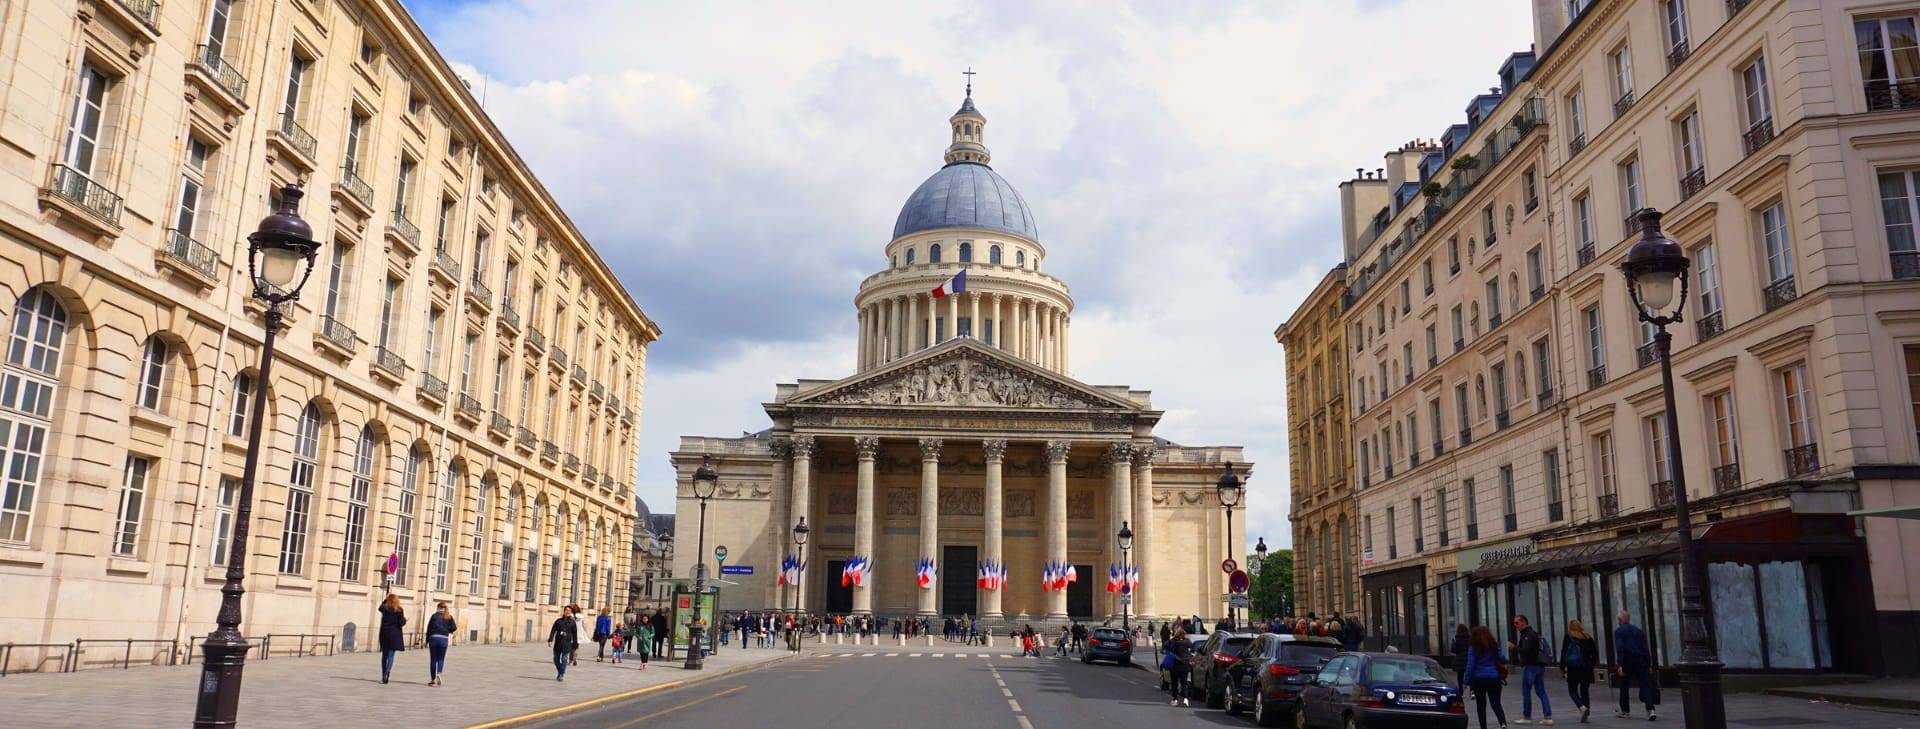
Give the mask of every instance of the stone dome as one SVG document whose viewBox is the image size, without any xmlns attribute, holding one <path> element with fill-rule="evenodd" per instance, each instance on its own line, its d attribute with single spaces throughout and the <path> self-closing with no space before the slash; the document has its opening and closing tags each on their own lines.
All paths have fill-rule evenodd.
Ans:
<svg viewBox="0 0 1920 729">
<path fill-rule="evenodd" d="M 1038 242 L 1037 226 L 1025 200 L 1012 185 L 986 165 L 972 162 L 960 162 L 946 165 L 922 183 L 909 197 L 898 216 L 893 233 L 895 239 L 917 232 L 945 228 L 979 228 L 1004 232 Z"/>
</svg>

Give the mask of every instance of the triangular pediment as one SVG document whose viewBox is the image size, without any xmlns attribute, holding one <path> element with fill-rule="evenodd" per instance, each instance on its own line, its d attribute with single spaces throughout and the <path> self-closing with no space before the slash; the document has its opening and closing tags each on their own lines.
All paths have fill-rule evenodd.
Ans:
<svg viewBox="0 0 1920 729">
<path fill-rule="evenodd" d="M 786 405 L 856 405 L 949 406 L 978 408 L 1047 409 L 1130 411 L 1144 410 L 1138 404 L 1039 367 L 972 339 L 956 339 L 887 366 L 796 395 Z"/>
</svg>

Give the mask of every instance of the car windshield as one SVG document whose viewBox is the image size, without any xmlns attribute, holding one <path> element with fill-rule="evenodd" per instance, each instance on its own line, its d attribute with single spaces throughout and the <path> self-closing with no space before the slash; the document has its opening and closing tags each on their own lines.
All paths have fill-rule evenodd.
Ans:
<svg viewBox="0 0 1920 729">
<path fill-rule="evenodd" d="M 1298 642 L 1294 643 L 1281 643 L 1275 658 L 1292 665 L 1318 665 L 1329 660 L 1340 651 L 1340 646 Z"/>
<path fill-rule="evenodd" d="M 1127 637 L 1124 631 L 1116 629 L 1101 628 L 1097 629 L 1093 632 L 1093 637 L 1104 640 L 1123 640 Z"/>
<path fill-rule="evenodd" d="M 1254 638 L 1250 636 L 1232 636 L 1222 640 L 1218 652 L 1230 655 L 1239 655 Z"/>
<path fill-rule="evenodd" d="M 1374 683 L 1409 684 L 1437 683 L 1442 684 L 1451 683 L 1443 674 L 1443 669 L 1434 661 L 1416 658 L 1377 658 L 1372 661 L 1369 671 L 1370 680 Z"/>
</svg>

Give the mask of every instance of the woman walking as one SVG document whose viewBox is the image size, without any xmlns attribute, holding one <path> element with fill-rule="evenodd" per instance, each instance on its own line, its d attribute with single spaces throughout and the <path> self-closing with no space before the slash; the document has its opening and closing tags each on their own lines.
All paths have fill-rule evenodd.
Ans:
<svg viewBox="0 0 1920 729">
<path fill-rule="evenodd" d="M 1172 698 L 1169 705 L 1190 706 L 1189 693 L 1191 689 L 1191 668 L 1188 662 L 1192 655 L 1192 646 L 1184 629 L 1176 629 L 1164 647 L 1167 658 L 1162 661 L 1170 661 L 1168 668 L 1170 678 L 1169 685 Z"/>
<path fill-rule="evenodd" d="M 645 619 L 641 619 L 633 627 L 632 640 L 640 655 L 642 663 L 640 670 L 645 671 L 649 662 L 654 633 L 651 622 Z"/>
<path fill-rule="evenodd" d="M 429 686 L 441 686 L 440 676 L 444 673 L 445 661 L 452 635 L 457 629 L 457 623 L 451 614 L 448 602 L 442 601 L 437 604 L 437 612 L 430 616 L 426 631 L 426 639 L 429 650 L 430 660 L 429 668 L 430 676 Z"/>
<path fill-rule="evenodd" d="M 609 608 L 603 607 L 597 617 L 592 635 L 594 641 L 599 644 L 596 657 L 596 662 L 604 662 L 608 643 L 612 637 L 613 625 Z"/>
<path fill-rule="evenodd" d="M 547 641 L 552 649 L 554 663 L 557 671 L 556 680 L 563 682 L 566 671 L 573 659 L 573 653 L 578 641 L 578 627 L 573 615 L 573 608 L 570 606 L 563 609 L 552 625 Z"/>
<path fill-rule="evenodd" d="M 1488 628 L 1483 625 L 1472 628 L 1470 636 L 1466 667 L 1467 682 L 1474 695 L 1479 721 L 1480 729 L 1487 729 L 1486 714 L 1487 706 L 1490 701 L 1500 729 L 1507 729 L 1508 725 L 1500 699 L 1500 692 L 1507 673 L 1506 658 L 1497 642 Z"/>
<path fill-rule="evenodd" d="M 1470 646 L 1470 629 L 1463 623 L 1456 625 L 1456 630 L 1450 648 L 1450 654 L 1452 658 L 1452 667 L 1456 675 L 1456 688 L 1465 691 L 1466 660 Z"/>
<path fill-rule="evenodd" d="M 379 607 L 381 618 L 379 633 L 379 642 L 381 653 L 381 683 L 386 685 L 389 681 L 397 653 L 405 649 L 406 641 L 404 630 L 407 619 L 397 596 L 388 594 Z"/>
<path fill-rule="evenodd" d="M 1597 642 L 1584 628 L 1580 621 L 1576 619 L 1568 622 L 1562 645 L 1560 665 L 1566 680 L 1570 696 L 1580 715 L 1580 722 L 1586 723 L 1590 714 L 1590 696 L 1599 654 Z"/>
</svg>

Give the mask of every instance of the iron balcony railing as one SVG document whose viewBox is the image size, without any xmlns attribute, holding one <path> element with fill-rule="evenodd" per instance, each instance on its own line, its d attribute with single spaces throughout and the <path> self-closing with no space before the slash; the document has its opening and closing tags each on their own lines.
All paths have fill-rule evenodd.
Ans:
<svg viewBox="0 0 1920 729">
<path fill-rule="evenodd" d="M 477 420 L 481 414 L 482 408 L 481 403 L 478 399 L 467 393 L 461 393 L 458 398 L 456 406 L 460 414 L 468 416 Z"/>
<path fill-rule="evenodd" d="M 1588 387 L 1592 389 L 1601 387 L 1606 382 L 1607 376 L 1606 366 L 1603 364 L 1590 368 L 1587 372 Z"/>
<path fill-rule="evenodd" d="M 321 316 L 319 332 L 328 342 L 350 354 L 355 352 L 358 339 L 355 331 L 331 314 Z"/>
<path fill-rule="evenodd" d="M 155 21 L 159 4 L 158 0 L 118 0 L 118 3 L 139 21 L 150 28 L 155 27 Z"/>
<path fill-rule="evenodd" d="M 1673 506 L 1675 499 L 1675 482 L 1669 479 L 1655 482 L 1650 485 L 1652 502 L 1655 508 L 1669 508 Z"/>
<path fill-rule="evenodd" d="M 165 256 L 210 279 L 217 278 L 220 256 L 211 248 L 199 242 L 180 230 L 174 229 L 169 231 L 168 243 L 162 250 Z"/>
<path fill-rule="evenodd" d="M 1510 426 L 1511 422 L 1510 411 L 1504 408 L 1496 411 L 1495 420 L 1496 428 L 1500 429 L 1504 429 Z"/>
<path fill-rule="evenodd" d="M 1772 283 L 1763 289 L 1763 299 L 1766 311 L 1771 311 L 1795 300 L 1798 296 L 1793 276 L 1788 276 Z"/>
<path fill-rule="evenodd" d="M 1564 505 L 1558 501 L 1554 501 L 1549 504 L 1549 522 L 1558 522 L 1564 519 Z"/>
<path fill-rule="evenodd" d="M 448 388 L 446 382 L 429 372 L 423 372 L 420 387 L 421 392 L 427 396 L 443 402 L 447 398 Z"/>
<path fill-rule="evenodd" d="M 353 198 L 368 208 L 373 208 L 373 190 L 368 183 L 357 175 L 353 165 L 349 164 L 341 166 L 339 185 Z"/>
<path fill-rule="evenodd" d="M 1870 111 L 1879 111 L 1909 109 L 1920 107 L 1920 80 L 1909 79 L 1896 82 L 1881 80 L 1868 81 L 1865 86 L 1865 94 Z"/>
<path fill-rule="evenodd" d="M 495 433 L 505 436 L 511 434 L 513 426 L 510 420 L 503 415 L 495 412 L 490 419 L 490 430 Z"/>
<path fill-rule="evenodd" d="M 1743 134 L 1743 147 L 1746 155 L 1752 155 L 1773 140 L 1775 134 L 1771 117 L 1767 117 L 1754 122 Z"/>
<path fill-rule="evenodd" d="M 1632 91 L 1627 91 L 1614 102 L 1613 107 L 1614 115 L 1616 119 L 1624 116 L 1633 106 L 1635 99 Z"/>
<path fill-rule="evenodd" d="M 605 389 L 604 384 L 596 380 L 591 383 L 589 390 L 590 397 L 595 400 L 604 400 L 605 396 Z"/>
<path fill-rule="evenodd" d="M 545 351 L 547 343 L 546 337 L 542 331 L 536 327 L 529 327 L 527 331 L 527 341 L 536 351 Z"/>
<path fill-rule="evenodd" d="M 1466 529 L 1466 538 L 1470 541 L 1478 539 L 1480 537 L 1478 524 L 1475 522 L 1468 522 Z"/>
<path fill-rule="evenodd" d="M 384 371 L 396 377 L 402 377 L 406 374 L 407 366 L 404 359 L 390 348 L 385 346 L 375 346 L 374 365 Z"/>
<path fill-rule="evenodd" d="M 601 479 L 601 487 L 606 490 L 613 491 L 618 484 L 611 476 L 610 474 L 602 474 Z"/>
<path fill-rule="evenodd" d="M 1465 342 L 1464 338 L 1455 338 L 1453 341 L 1453 348 L 1456 353 L 1464 349 Z"/>
<path fill-rule="evenodd" d="M 1894 279 L 1920 279 L 1920 251 L 1892 251 L 1890 255 L 1890 262 Z"/>
<path fill-rule="evenodd" d="M 1390 462 L 1384 465 L 1384 478 L 1390 479 L 1394 477 L 1395 471 L 1394 465 Z"/>
<path fill-rule="evenodd" d="M 1429 369 L 1436 367 L 1438 358 L 1436 354 L 1430 354 L 1428 358 L 1427 362 Z"/>
<path fill-rule="evenodd" d="M 617 395 L 609 394 L 607 402 L 607 408 L 609 412 L 618 413 L 621 409 L 621 400 Z"/>
<path fill-rule="evenodd" d="M 516 444 L 521 447 L 531 450 L 535 448 L 537 441 L 535 433 L 524 426 L 517 427 L 516 438 Z"/>
<path fill-rule="evenodd" d="M 1618 515 L 1619 511 L 1618 498 L 1617 494 L 1602 494 L 1597 497 L 1596 502 L 1597 511 L 1602 518 L 1610 518 Z"/>
<path fill-rule="evenodd" d="M 1422 460 L 1419 452 L 1415 451 L 1409 455 L 1409 468 L 1418 468 Z"/>
<path fill-rule="evenodd" d="M 444 249 L 436 249 L 432 262 L 433 268 L 445 276 L 451 281 L 457 281 L 460 268 L 459 263 Z"/>
<path fill-rule="evenodd" d="M 1699 166 L 1687 172 L 1680 180 L 1679 184 L 1682 200 L 1688 199 L 1705 188 L 1706 181 L 1704 169 Z"/>
<path fill-rule="evenodd" d="M 584 386 L 588 382 L 587 372 L 583 366 L 575 364 L 572 369 L 571 374 L 572 378 L 576 383 Z"/>
<path fill-rule="evenodd" d="M 1437 438 L 1432 444 L 1432 449 L 1435 457 L 1439 457 L 1445 453 L 1445 447 L 1443 441 Z"/>
<path fill-rule="evenodd" d="M 217 50 L 206 44 L 198 46 L 196 55 L 190 66 L 194 69 L 204 74 L 236 98 L 245 98 L 247 79 L 230 64 L 225 61 Z"/>
<path fill-rule="evenodd" d="M 573 472 L 578 472 L 581 467 L 581 462 L 577 455 L 570 453 L 564 455 L 563 465 L 566 471 Z"/>
<path fill-rule="evenodd" d="M 1727 14 L 1730 19 L 1741 11 L 1750 4 L 1751 0 L 1727 0 L 1726 5 L 1728 12 Z"/>
<path fill-rule="evenodd" d="M 276 135 L 284 140 L 297 151 L 309 159 L 315 158 L 317 151 L 317 141 L 308 131 L 303 128 L 291 114 L 283 112 L 280 117 L 280 124 L 275 131 Z"/>
<path fill-rule="evenodd" d="M 1499 327 L 1503 322 L 1503 316 L 1501 312 L 1497 311 L 1492 311 L 1489 316 L 1488 325 L 1489 331 Z"/>
<path fill-rule="evenodd" d="M 1698 340 L 1704 342 L 1722 333 L 1723 329 L 1723 312 L 1715 311 L 1696 319 L 1696 327 Z"/>
<path fill-rule="evenodd" d="M 66 164 L 54 164 L 49 192 L 79 207 L 110 225 L 118 226 L 122 207 L 122 198 L 87 175 Z"/>
<path fill-rule="evenodd" d="M 521 322 L 519 313 L 515 309 L 510 306 L 508 301 L 503 297 L 499 311 L 499 314 L 501 323 L 511 329 L 516 330 L 520 329 Z"/>
<path fill-rule="evenodd" d="M 1439 546 L 1445 547 L 1450 545 L 1450 533 L 1443 529 L 1438 534 Z"/>
<path fill-rule="evenodd" d="M 1712 476 L 1715 494 L 1722 494 L 1737 490 L 1741 487 L 1741 477 L 1738 463 L 1729 463 L 1712 469 Z"/>
<path fill-rule="evenodd" d="M 1568 143 L 1568 153 L 1569 157 L 1579 154 L 1583 150 L 1587 143 L 1586 133 L 1582 132 L 1573 136 Z"/>
<path fill-rule="evenodd" d="M 1468 447 L 1473 441 L 1473 437 L 1471 428 L 1467 426 L 1460 427 L 1458 438 L 1459 447 Z"/>
<path fill-rule="evenodd" d="M 583 473 L 583 480 L 588 483 L 597 483 L 599 476 L 598 468 L 590 464 L 584 466 Z"/>
<path fill-rule="evenodd" d="M 541 459 L 550 462 L 556 462 L 559 458 L 559 450 L 557 444 L 550 440 L 546 440 L 542 442 L 541 453 Z"/>
<path fill-rule="evenodd" d="M 1638 367 L 1645 367 L 1657 360 L 1657 350 L 1656 343 L 1652 342 L 1647 342 L 1640 345 L 1636 348 L 1636 361 Z"/>
<path fill-rule="evenodd" d="M 1595 247 L 1590 241 L 1581 245 L 1577 250 L 1577 256 L 1578 266 L 1583 267 L 1593 262 L 1597 256 Z"/>
<path fill-rule="evenodd" d="M 568 359 L 567 352 L 561 347 L 556 344 L 551 349 L 549 356 L 549 360 L 553 367 L 563 372 L 567 369 Z"/>
<path fill-rule="evenodd" d="M 480 308 L 486 308 L 493 299 L 491 289 L 480 279 L 480 272 L 476 269 L 475 276 L 470 279 L 468 292 Z"/>
<path fill-rule="evenodd" d="M 624 407 L 622 413 L 622 419 L 627 422 L 631 423 L 634 419 L 635 415 L 636 414 L 631 405 Z"/>
<path fill-rule="evenodd" d="M 1543 298 L 1546 291 L 1544 285 L 1543 285 L 1533 287 L 1530 291 L 1530 302 L 1536 302 Z"/>
<path fill-rule="evenodd" d="M 387 227 L 414 248 L 418 248 L 420 244 L 420 231 L 418 227 L 405 217 L 403 213 L 396 211 L 392 214 Z"/>
<path fill-rule="evenodd" d="M 1674 44 L 1670 50 L 1667 59 L 1669 70 L 1671 71 L 1676 69 L 1683 64 L 1690 54 L 1690 45 L 1684 40 Z"/>
<path fill-rule="evenodd" d="M 1537 400 L 1540 405 L 1544 406 L 1552 401 L 1555 393 L 1552 387 L 1550 385 L 1539 388 L 1537 395 Z"/>
<path fill-rule="evenodd" d="M 1818 455 L 1817 443 L 1809 443 L 1804 445 L 1786 449 L 1784 453 L 1789 476 L 1800 476 L 1813 473 L 1820 469 L 1820 463 Z"/>
<path fill-rule="evenodd" d="M 1630 213 L 1623 217 L 1623 230 L 1630 236 L 1641 232 L 1642 226 L 1638 218 L 1636 213 Z"/>
</svg>

